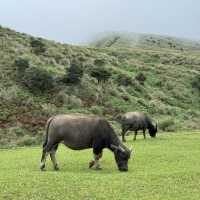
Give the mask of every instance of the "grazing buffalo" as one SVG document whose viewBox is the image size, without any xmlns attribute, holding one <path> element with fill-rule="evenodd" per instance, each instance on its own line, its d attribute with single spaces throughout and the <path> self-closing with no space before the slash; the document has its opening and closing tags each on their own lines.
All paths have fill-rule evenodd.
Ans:
<svg viewBox="0 0 200 200">
<path fill-rule="evenodd" d="M 121 123 L 122 129 L 122 141 L 125 142 L 125 135 L 128 130 L 133 131 L 135 132 L 134 139 L 135 141 L 136 139 L 136 138 L 138 130 L 143 130 L 143 135 L 145 140 L 146 138 L 146 134 L 145 132 L 147 128 L 151 137 L 155 137 L 157 132 L 157 124 L 155 125 L 153 125 L 152 121 L 146 114 L 139 112 L 129 112 L 122 115 L 117 116 L 116 120 L 120 123 Z"/>
<path fill-rule="evenodd" d="M 103 149 L 106 148 L 110 149 L 114 154 L 117 165 L 120 171 L 128 171 L 128 161 L 131 154 L 131 150 L 124 146 L 121 142 L 108 122 L 104 119 L 96 116 L 76 115 L 58 115 L 51 118 L 47 121 L 46 128 L 46 137 L 43 145 L 43 149 L 40 167 L 41 171 L 45 169 L 45 162 L 49 153 L 55 170 L 58 170 L 58 164 L 56 160 L 55 154 L 59 143 L 64 143 L 68 147 L 74 150 L 81 150 L 89 148 L 93 148 L 94 159 L 89 163 L 89 168 L 93 167 L 98 170 L 101 169 L 98 161 L 102 157 Z"/>
</svg>

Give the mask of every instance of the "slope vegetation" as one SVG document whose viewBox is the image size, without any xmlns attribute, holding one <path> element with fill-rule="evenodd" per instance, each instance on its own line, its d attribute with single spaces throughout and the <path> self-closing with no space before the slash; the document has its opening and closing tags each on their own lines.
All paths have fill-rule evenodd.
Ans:
<svg viewBox="0 0 200 200">
<path fill-rule="evenodd" d="M 31 36 L 0 27 L 0 129 L 0 145 L 24 145 L 34 144 L 40 141 L 44 130 L 44 124 L 48 117 L 60 113 L 72 113 L 78 112 L 95 114 L 103 116 L 110 120 L 116 128 L 119 127 L 113 120 L 115 115 L 128 111 L 133 111 L 137 110 L 149 113 L 153 118 L 159 122 L 160 129 L 164 130 L 189 129 L 199 129 L 200 109 L 200 92 L 198 83 L 200 71 L 200 51 L 197 50 L 184 48 L 184 50 L 168 48 L 142 48 L 141 46 L 129 47 L 118 47 L 114 45 L 103 48 L 81 47 L 58 43 L 39 38 L 35 38 Z M 63 81 L 74 59 L 81 65 L 82 75 L 79 82 Z M 94 70 L 97 70 L 96 76 L 101 68 L 110 73 L 106 80 L 101 80 L 94 76 Z"/>
</svg>

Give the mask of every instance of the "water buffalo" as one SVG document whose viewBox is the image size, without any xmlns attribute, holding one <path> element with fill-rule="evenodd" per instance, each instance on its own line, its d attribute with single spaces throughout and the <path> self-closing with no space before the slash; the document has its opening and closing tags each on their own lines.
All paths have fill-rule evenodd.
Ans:
<svg viewBox="0 0 200 200">
<path fill-rule="evenodd" d="M 133 131 L 135 132 L 134 139 L 135 141 L 136 139 L 136 138 L 138 130 L 143 130 L 143 135 L 145 140 L 146 138 L 146 134 L 145 132 L 147 128 L 151 137 L 155 137 L 157 132 L 157 124 L 155 125 L 153 125 L 152 120 L 145 114 L 141 112 L 128 112 L 122 115 L 118 115 L 116 119 L 120 124 L 121 122 L 122 130 L 122 141 L 125 142 L 125 135 L 128 130 Z"/>
<path fill-rule="evenodd" d="M 94 169 L 101 169 L 98 161 L 102 157 L 103 149 L 106 148 L 110 149 L 114 154 L 117 165 L 120 171 L 128 171 L 128 161 L 131 154 L 131 150 L 124 146 L 121 142 L 108 122 L 104 119 L 96 116 L 78 115 L 58 115 L 49 119 L 46 124 L 46 135 L 45 140 L 43 145 L 43 149 L 40 167 L 41 171 L 45 169 L 45 162 L 49 153 L 55 170 L 59 170 L 55 155 L 59 143 L 64 143 L 68 147 L 74 150 L 81 150 L 89 148 L 93 148 L 94 159 L 89 163 L 89 168 L 94 167 Z"/>
</svg>

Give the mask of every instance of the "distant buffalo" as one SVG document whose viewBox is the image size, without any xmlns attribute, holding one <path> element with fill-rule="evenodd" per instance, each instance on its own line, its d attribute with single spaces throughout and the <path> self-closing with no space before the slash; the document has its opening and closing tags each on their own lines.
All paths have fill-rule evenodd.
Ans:
<svg viewBox="0 0 200 200">
<path fill-rule="evenodd" d="M 51 118 L 47 121 L 46 128 L 46 137 L 45 141 L 43 145 L 43 150 L 40 167 L 41 171 L 45 169 L 45 162 L 47 157 L 49 153 L 55 170 L 59 170 L 55 155 L 59 143 L 64 143 L 68 147 L 74 150 L 81 150 L 89 148 L 93 148 L 94 158 L 89 164 L 90 169 L 92 166 L 96 169 L 101 169 L 98 161 L 102 157 L 103 149 L 106 148 L 110 149 L 114 154 L 117 165 L 120 171 L 128 171 L 128 161 L 131 154 L 131 150 L 124 146 L 119 139 L 110 125 L 105 119 L 98 117 L 94 116 L 78 115 L 58 115 Z"/>
<path fill-rule="evenodd" d="M 151 137 L 155 137 L 157 132 L 157 124 L 153 125 L 152 121 L 150 118 L 150 117 L 143 113 L 139 112 L 129 112 L 122 115 L 118 115 L 116 119 L 121 125 L 122 127 L 122 141 L 125 142 L 125 135 L 128 130 L 133 131 L 135 132 L 134 139 L 135 141 L 136 139 L 136 138 L 138 130 L 143 130 L 143 134 L 145 140 L 146 137 L 146 133 L 145 132 L 147 128 Z"/>
</svg>

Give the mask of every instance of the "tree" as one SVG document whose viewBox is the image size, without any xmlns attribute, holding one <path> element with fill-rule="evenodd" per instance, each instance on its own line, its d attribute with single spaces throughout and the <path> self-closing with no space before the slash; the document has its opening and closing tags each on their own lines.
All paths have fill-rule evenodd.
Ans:
<svg viewBox="0 0 200 200">
<path fill-rule="evenodd" d="M 79 62 L 75 60 L 73 60 L 69 68 L 66 69 L 66 73 L 64 78 L 64 82 L 66 83 L 73 84 L 79 84 L 83 75 L 83 70 L 81 65 L 80 62 Z"/>
<path fill-rule="evenodd" d="M 54 88 L 55 84 L 55 80 L 53 76 L 50 73 L 43 69 L 38 67 L 32 66 L 26 69 L 22 78 L 22 82 L 25 86 L 29 88 L 29 90 L 33 92 L 35 91 L 39 91 L 43 92 L 50 89 Z"/>
<path fill-rule="evenodd" d="M 111 77 L 111 73 L 104 67 L 96 67 L 92 70 L 91 75 L 91 76 L 97 79 L 99 83 L 100 82 L 104 82 L 109 81 L 107 80 Z"/>
</svg>

